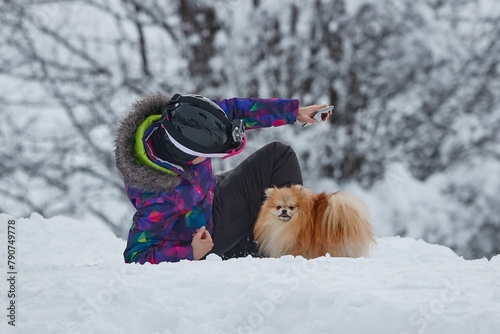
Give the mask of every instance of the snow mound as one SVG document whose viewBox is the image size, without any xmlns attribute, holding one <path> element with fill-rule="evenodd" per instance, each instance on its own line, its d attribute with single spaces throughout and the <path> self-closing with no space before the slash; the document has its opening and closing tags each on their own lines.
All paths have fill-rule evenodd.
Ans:
<svg viewBox="0 0 500 334">
<path fill-rule="evenodd" d="M 278 259 L 245 258 L 222 261 L 218 256 L 210 255 L 206 261 L 135 265 L 124 265 L 122 255 L 126 243 L 98 223 L 86 223 L 64 217 L 45 219 L 36 213 L 28 219 L 16 219 L 17 275 L 17 308 L 16 329 L 8 325 L 4 313 L 0 333 L 141 333 L 160 334 L 183 333 L 469 333 L 500 333 L 500 258 L 466 261 L 446 247 L 429 244 L 424 241 L 398 237 L 380 238 L 371 258 L 356 259 L 323 257 L 312 260 L 289 256 Z M 6 222 L 13 217 L 1 214 L 0 240 L 7 240 Z M 3 278 L 0 288 L 2 304 L 7 305 L 7 281 Z M 6 247 L 0 247 L 1 270 L 6 273 Z"/>
</svg>

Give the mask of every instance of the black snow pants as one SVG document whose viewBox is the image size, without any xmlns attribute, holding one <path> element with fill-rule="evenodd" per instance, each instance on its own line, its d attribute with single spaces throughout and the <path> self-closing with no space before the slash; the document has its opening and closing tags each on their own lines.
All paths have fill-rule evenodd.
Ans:
<svg viewBox="0 0 500 334">
<path fill-rule="evenodd" d="M 211 252 L 219 255 L 225 259 L 250 255 L 258 256 L 253 237 L 253 228 L 265 195 L 265 189 L 272 187 L 288 187 L 294 184 L 302 184 L 302 176 L 296 154 L 290 146 L 277 142 L 273 142 L 263 147 L 251 155 L 235 168 L 219 177 L 219 182 L 215 190 L 213 206 L 214 228 L 212 237 L 214 246 Z"/>
</svg>

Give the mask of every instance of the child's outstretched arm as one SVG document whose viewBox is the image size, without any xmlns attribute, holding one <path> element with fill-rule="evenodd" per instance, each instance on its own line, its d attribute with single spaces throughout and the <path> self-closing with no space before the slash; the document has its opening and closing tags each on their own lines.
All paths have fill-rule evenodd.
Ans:
<svg viewBox="0 0 500 334">
<path fill-rule="evenodd" d="M 318 121 L 314 117 L 319 110 L 327 106 L 314 104 L 309 106 L 299 107 L 299 100 L 295 99 L 259 98 L 233 98 L 214 102 L 218 104 L 226 113 L 229 119 L 244 119 L 245 124 L 247 129 L 252 129 L 264 127 L 277 126 L 294 123 L 296 120 L 303 123 L 307 123 L 316 124 Z M 322 119 L 326 121 L 332 113 L 328 112 Z"/>
<path fill-rule="evenodd" d="M 260 98 L 232 98 L 219 101 L 214 101 L 227 113 L 229 120 L 238 119 L 243 119 L 247 129 L 252 129 L 264 127 L 278 126 L 287 124 L 291 124 L 296 121 L 299 109 L 299 100 L 295 99 Z"/>
</svg>

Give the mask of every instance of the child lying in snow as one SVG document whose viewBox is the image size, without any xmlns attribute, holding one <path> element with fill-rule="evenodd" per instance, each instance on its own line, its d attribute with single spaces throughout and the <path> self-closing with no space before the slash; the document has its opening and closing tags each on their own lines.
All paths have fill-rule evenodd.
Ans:
<svg viewBox="0 0 500 334">
<path fill-rule="evenodd" d="M 325 105 L 313 105 L 299 108 L 299 100 L 242 98 L 213 101 L 198 95 L 175 95 L 171 98 L 163 93 L 148 96 L 134 104 L 132 110 L 119 125 L 116 136 L 116 165 L 123 177 L 128 197 L 136 209 L 124 254 L 125 262 L 151 263 L 155 264 L 164 261 L 178 261 L 182 259 L 199 260 L 211 252 L 226 258 L 245 256 L 255 252 L 252 231 L 266 188 L 302 184 L 302 176 L 296 155 L 289 146 L 276 142 L 266 145 L 251 155 L 232 171 L 215 176 L 212 170 L 210 158 L 231 156 L 240 153 L 246 145 L 245 128 L 250 129 L 291 124 L 298 120 L 304 123 L 318 123 L 313 117 Z M 325 120 L 332 114 L 328 112 L 321 117 Z"/>
</svg>

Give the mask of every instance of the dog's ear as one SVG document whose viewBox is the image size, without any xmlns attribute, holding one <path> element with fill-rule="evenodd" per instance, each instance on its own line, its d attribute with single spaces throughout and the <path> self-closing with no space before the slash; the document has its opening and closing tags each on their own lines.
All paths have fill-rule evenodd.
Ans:
<svg viewBox="0 0 500 334">
<path fill-rule="evenodd" d="M 292 185 L 292 187 L 291 188 L 298 191 L 303 191 L 304 189 L 305 188 L 301 185 L 297 184 L 296 185 Z"/>
<path fill-rule="evenodd" d="M 277 189 L 274 187 L 272 188 L 267 188 L 265 191 L 266 198 L 267 197 L 271 196 L 271 194 Z"/>
</svg>

